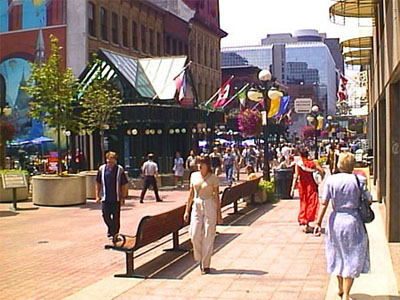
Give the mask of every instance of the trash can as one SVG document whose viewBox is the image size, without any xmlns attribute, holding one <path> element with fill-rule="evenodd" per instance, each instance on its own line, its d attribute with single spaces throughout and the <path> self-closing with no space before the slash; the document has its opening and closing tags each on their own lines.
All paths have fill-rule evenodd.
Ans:
<svg viewBox="0 0 400 300">
<path fill-rule="evenodd" d="M 275 193 L 278 199 L 291 199 L 290 190 L 291 192 L 291 186 L 293 178 L 293 170 L 290 168 L 286 169 L 282 169 L 276 170 L 274 171 L 275 183 Z"/>
</svg>

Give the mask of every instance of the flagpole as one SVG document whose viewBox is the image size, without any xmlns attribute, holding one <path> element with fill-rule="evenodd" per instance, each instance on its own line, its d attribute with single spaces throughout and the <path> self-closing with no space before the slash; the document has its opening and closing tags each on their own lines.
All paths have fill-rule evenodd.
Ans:
<svg viewBox="0 0 400 300">
<path fill-rule="evenodd" d="M 223 105 L 222 108 L 223 109 L 230 103 L 244 90 L 249 86 L 249 83 L 246 83 L 241 89 L 228 100 L 228 102 Z"/>
<path fill-rule="evenodd" d="M 221 88 L 219 88 L 215 94 L 205 103 L 205 107 L 206 106 L 211 102 L 212 102 L 212 101 L 218 94 L 221 90 Z M 230 80 L 232 80 L 234 77 L 234 75 L 230 75 L 232 76 L 227 80 L 226 80 L 224 84 Z"/>
<path fill-rule="evenodd" d="M 220 87 L 213 96 L 207 100 L 207 102 L 203 105 L 207 106 L 210 102 L 212 102 L 213 99 L 217 96 L 221 89 Z"/>
</svg>

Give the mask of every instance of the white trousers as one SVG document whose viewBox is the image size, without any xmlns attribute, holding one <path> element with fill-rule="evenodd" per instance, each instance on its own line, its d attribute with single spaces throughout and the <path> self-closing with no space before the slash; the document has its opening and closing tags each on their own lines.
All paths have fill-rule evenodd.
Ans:
<svg viewBox="0 0 400 300">
<path fill-rule="evenodd" d="M 213 251 L 213 248 L 216 230 L 217 210 L 215 199 L 205 199 L 195 198 L 192 207 L 190 227 L 189 232 L 193 246 L 194 256 L 195 261 L 200 262 L 202 268 L 209 268 Z"/>
</svg>

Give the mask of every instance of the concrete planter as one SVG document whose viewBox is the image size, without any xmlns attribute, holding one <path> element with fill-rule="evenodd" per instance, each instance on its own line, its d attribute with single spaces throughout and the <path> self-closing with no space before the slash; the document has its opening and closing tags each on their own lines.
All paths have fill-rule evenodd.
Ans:
<svg viewBox="0 0 400 300">
<path fill-rule="evenodd" d="M 79 175 L 58 176 L 50 175 L 42 175 L 32 177 L 32 190 L 33 192 L 32 197 L 34 205 L 51 206 L 63 206 L 85 204 L 86 202 L 86 180 L 85 176 Z"/>
<path fill-rule="evenodd" d="M 13 200 L 13 189 L 4 189 L 3 187 L 2 176 L 0 176 L 0 202 L 12 202 Z M 17 188 L 16 191 L 17 201 L 22 201 L 28 199 L 28 187 L 24 188 Z M 28 176 L 25 175 L 26 180 L 28 183 Z"/>
<path fill-rule="evenodd" d="M 92 171 L 85 171 L 78 173 L 81 175 L 85 176 L 86 194 L 86 198 L 89 199 L 95 199 L 96 178 L 98 171 L 94 170 Z"/>
</svg>

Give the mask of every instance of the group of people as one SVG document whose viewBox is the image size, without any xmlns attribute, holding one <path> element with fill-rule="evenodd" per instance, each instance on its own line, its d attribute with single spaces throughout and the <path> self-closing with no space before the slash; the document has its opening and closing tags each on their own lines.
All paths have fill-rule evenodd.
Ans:
<svg viewBox="0 0 400 300">
<path fill-rule="evenodd" d="M 362 176 L 353 174 L 356 159 L 352 153 L 344 151 L 339 154 L 337 160 L 337 173 L 329 176 L 325 181 L 321 201 L 319 197 L 319 186 L 314 174 L 318 172 L 321 177 L 325 177 L 325 170 L 319 163 L 309 157 L 309 151 L 305 148 L 287 150 L 282 147 L 280 153 L 288 163 L 292 162 L 295 170 L 291 190 L 292 194 L 298 189 L 300 200 L 300 208 L 297 221 L 305 233 L 312 233 L 317 236 L 321 235 L 322 222 L 329 203 L 332 202 L 332 211 L 326 226 L 326 248 L 327 272 L 337 276 L 338 284 L 338 295 L 344 300 L 350 300 L 350 292 L 354 279 L 362 273 L 368 272 L 370 267 L 368 241 L 368 236 L 363 222 L 359 214 L 360 198 L 366 186 L 366 178 Z M 217 157 L 224 165 L 225 169 L 231 176 L 234 163 L 233 155 L 234 149 L 226 148 L 224 155 L 219 155 L 218 149 L 214 149 L 213 153 L 209 155 L 197 156 L 192 151 L 186 161 L 186 165 L 179 155 L 174 165 L 190 169 L 190 189 L 184 217 L 185 222 L 190 222 L 189 232 L 193 246 L 194 258 L 199 264 L 202 275 L 209 273 L 217 224 L 222 224 L 221 206 L 219 195 L 219 182 L 217 166 L 214 162 Z M 114 244 L 118 241 L 120 207 L 124 202 L 127 194 L 126 185 L 126 178 L 123 174 L 123 168 L 116 164 L 116 155 L 113 151 L 106 154 L 107 163 L 99 168 L 97 179 L 96 200 L 102 203 L 103 217 L 108 229 L 108 235 Z M 142 168 L 144 176 L 144 189 L 141 195 L 141 202 L 148 185 L 156 185 L 154 176 L 158 170 L 151 153 Z M 250 163 L 247 168 L 254 174 L 254 168 Z M 160 201 L 156 188 L 155 190 L 157 201 Z"/>
</svg>

